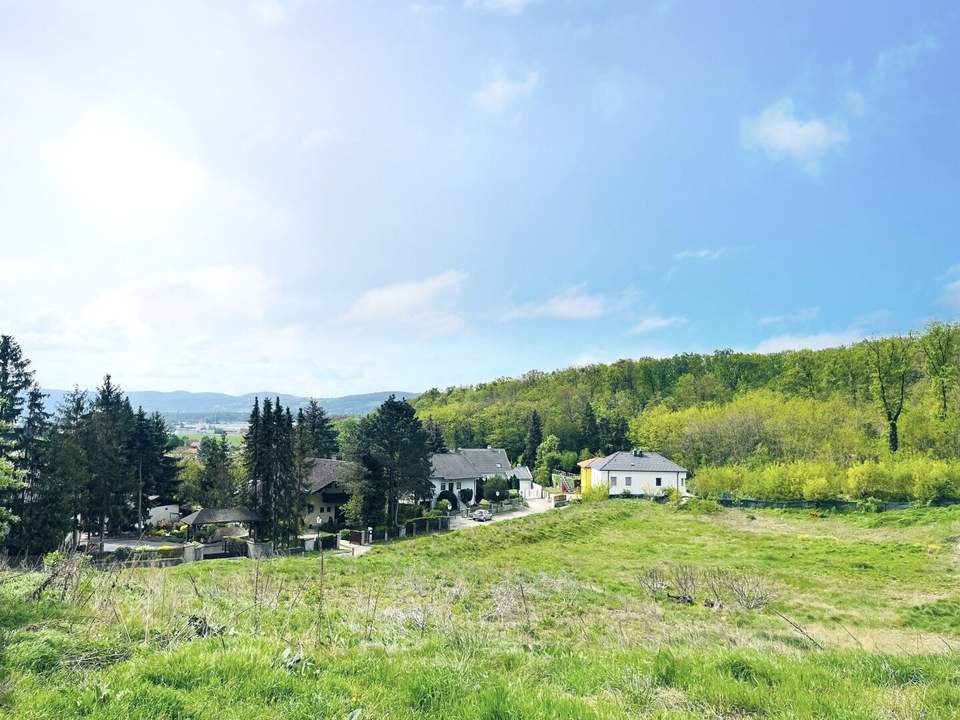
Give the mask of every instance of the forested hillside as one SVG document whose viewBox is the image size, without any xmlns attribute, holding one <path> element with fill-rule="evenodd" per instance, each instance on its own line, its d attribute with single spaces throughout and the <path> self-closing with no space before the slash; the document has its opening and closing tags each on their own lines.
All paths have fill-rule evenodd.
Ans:
<svg viewBox="0 0 960 720">
<path fill-rule="evenodd" d="M 705 479 L 711 467 L 736 465 L 754 468 L 808 461 L 821 463 L 815 474 L 830 487 L 807 495 L 859 495 L 846 484 L 848 469 L 868 463 L 916 458 L 950 481 L 956 469 L 930 463 L 960 458 L 960 324 L 933 323 L 924 330 L 907 336 L 870 340 L 848 347 L 763 354 L 721 350 L 709 355 L 685 354 L 663 359 L 646 358 L 566 369 L 550 373 L 531 372 L 517 379 L 502 379 L 469 387 L 429 390 L 414 402 L 420 415 L 438 422 L 449 446 L 504 446 L 513 458 L 530 465 L 541 465 L 549 453 L 555 466 L 572 470 L 578 458 L 633 446 L 664 452 Z M 788 491 L 765 492 L 754 487 L 751 494 L 785 497 L 804 494 L 797 484 Z M 912 493 L 873 490 L 869 495 L 912 498 Z M 535 450 L 549 441 L 548 453 Z"/>
</svg>

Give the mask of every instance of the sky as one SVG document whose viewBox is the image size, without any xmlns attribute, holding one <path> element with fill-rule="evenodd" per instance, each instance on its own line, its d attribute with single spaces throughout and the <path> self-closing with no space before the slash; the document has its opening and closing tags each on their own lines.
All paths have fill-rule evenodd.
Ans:
<svg viewBox="0 0 960 720">
<path fill-rule="evenodd" d="M 267 391 L 320 396 L 387 390 L 417 391 L 575 365 L 720 348 L 763 351 L 826 347 L 960 317 L 960 136 L 960 8 L 952 2 L 828 3 L 553 0 L 234 0 L 214 1 L 0 0 L 0 331 L 16 336 L 45 387 L 94 387 L 106 372 L 128 390 Z"/>
</svg>

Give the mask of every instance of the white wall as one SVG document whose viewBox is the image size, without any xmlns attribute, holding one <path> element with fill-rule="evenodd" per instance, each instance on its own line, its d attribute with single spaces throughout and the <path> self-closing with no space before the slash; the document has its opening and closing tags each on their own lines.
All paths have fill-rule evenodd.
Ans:
<svg viewBox="0 0 960 720">
<path fill-rule="evenodd" d="M 465 489 L 473 490 L 473 496 L 471 504 L 476 502 L 476 481 L 471 479 L 456 481 L 451 481 L 431 479 L 434 488 L 433 493 L 435 502 L 437 496 L 445 489 L 449 489 L 452 483 L 452 491 L 459 501 L 460 495 L 460 490 Z"/>
<path fill-rule="evenodd" d="M 149 509 L 144 523 L 155 526 L 162 520 L 173 520 L 179 518 L 179 504 L 171 504 L 153 507 Z"/>
<path fill-rule="evenodd" d="M 310 494 L 307 499 L 308 506 L 312 504 L 313 510 L 307 509 L 304 514 L 304 522 L 310 528 L 316 529 L 318 527 L 317 518 L 320 517 L 320 527 L 329 520 L 335 521 L 336 517 L 336 509 L 340 506 L 335 504 L 326 502 L 322 500 L 322 494 L 330 489 L 326 489 L 320 493 Z"/>
<path fill-rule="evenodd" d="M 543 495 L 543 487 L 531 480 L 518 480 L 519 486 L 519 495 L 524 498 L 541 498 Z"/>
<path fill-rule="evenodd" d="M 592 485 L 605 484 L 609 487 L 609 495 L 621 495 L 626 488 L 631 494 L 652 496 L 663 494 L 668 487 L 676 488 L 681 493 L 686 492 L 686 472 L 671 472 L 624 471 L 592 470 Z M 660 486 L 656 482 L 658 477 L 661 482 Z"/>
</svg>

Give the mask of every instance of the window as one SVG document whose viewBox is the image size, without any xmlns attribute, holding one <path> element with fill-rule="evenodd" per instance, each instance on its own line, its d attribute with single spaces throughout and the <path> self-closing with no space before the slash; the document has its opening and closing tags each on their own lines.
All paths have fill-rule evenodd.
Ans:
<svg viewBox="0 0 960 720">
<path fill-rule="evenodd" d="M 656 486 L 659 487 L 662 485 L 662 478 L 658 478 L 660 477 L 656 478 L 655 483 Z"/>
<path fill-rule="evenodd" d="M 685 483 L 685 478 L 681 477 L 680 480 L 680 484 L 682 487 Z"/>
<path fill-rule="evenodd" d="M 314 505 L 311 503 L 307 505 L 308 511 L 309 512 L 314 512 Z"/>
<path fill-rule="evenodd" d="M 617 484 L 617 477 L 615 476 L 610 476 L 610 485 L 612 486 L 616 486 Z"/>
<path fill-rule="evenodd" d="M 632 477 L 626 477 L 625 480 L 625 485 L 628 486 L 632 486 Z"/>
<path fill-rule="evenodd" d="M 461 481 L 457 481 L 456 484 L 456 489 L 459 490 L 460 490 L 462 486 L 462 482 Z"/>
</svg>

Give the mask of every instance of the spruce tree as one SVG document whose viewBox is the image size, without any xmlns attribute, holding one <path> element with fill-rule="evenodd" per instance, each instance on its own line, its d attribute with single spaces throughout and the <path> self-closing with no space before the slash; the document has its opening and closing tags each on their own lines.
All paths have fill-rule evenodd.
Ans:
<svg viewBox="0 0 960 720">
<path fill-rule="evenodd" d="M 132 519 L 131 507 L 136 508 L 137 478 L 130 456 L 130 440 L 134 423 L 134 415 L 128 400 L 113 382 L 110 376 L 106 375 L 94 398 L 85 436 L 85 448 L 91 480 L 83 517 L 87 519 L 88 527 L 98 533 L 102 542 L 109 526 L 112 531 L 117 531 Z"/>
<path fill-rule="evenodd" d="M 323 458 L 331 458 L 336 456 L 339 451 L 338 434 L 324 408 L 314 399 L 310 399 L 304 414 L 305 423 L 311 443 L 312 457 Z"/>
<path fill-rule="evenodd" d="M 580 447 L 593 451 L 599 448 L 599 435 L 597 421 L 594 411 L 590 402 L 586 402 L 583 409 L 580 419 Z"/>
<path fill-rule="evenodd" d="M 33 384 L 33 373 L 29 368 L 29 361 L 23 357 L 21 347 L 11 335 L 0 335 L 0 421 L 3 425 L 0 429 L 0 440 L 6 441 L 0 449 L 0 457 L 10 458 L 18 449 L 16 445 L 19 433 L 19 423 L 23 407 L 29 390 Z"/>
<path fill-rule="evenodd" d="M 533 467 L 536 461 L 537 451 L 543 439 L 541 420 L 538 412 L 534 409 L 528 417 L 527 422 L 525 447 L 523 455 L 523 460 L 528 467 Z"/>
<path fill-rule="evenodd" d="M 11 431 L 8 423 L 0 420 L 0 497 L 9 497 L 15 494 L 24 486 L 19 479 L 17 470 L 13 463 L 4 456 L 7 449 L 7 441 L 3 438 Z M 19 519 L 5 503 L 0 506 L 0 540 L 5 539 L 11 527 Z M 0 413 L 5 400 L 0 397 Z"/>
<path fill-rule="evenodd" d="M 424 429 L 427 435 L 428 440 L 428 444 L 432 453 L 444 453 L 448 451 L 445 442 L 441 426 L 436 422 L 432 416 L 429 416 L 424 424 Z"/>
</svg>

